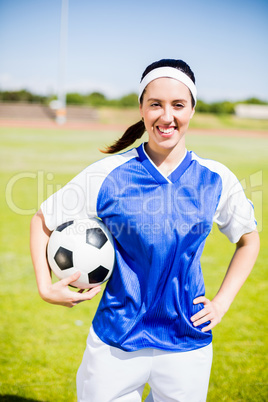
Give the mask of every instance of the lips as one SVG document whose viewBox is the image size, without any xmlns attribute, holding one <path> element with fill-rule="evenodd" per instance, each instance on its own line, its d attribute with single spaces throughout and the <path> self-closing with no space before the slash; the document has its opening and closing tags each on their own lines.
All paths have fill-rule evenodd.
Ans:
<svg viewBox="0 0 268 402">
<path fill-rule="evenodd" d="M 166 138 L 171 137 L 176 129 L 177 128 L 173 126 L 171 127 L 163 127 L 157 126 L 157 129 L 158 131 L 161 136 Z"/>
</svg>

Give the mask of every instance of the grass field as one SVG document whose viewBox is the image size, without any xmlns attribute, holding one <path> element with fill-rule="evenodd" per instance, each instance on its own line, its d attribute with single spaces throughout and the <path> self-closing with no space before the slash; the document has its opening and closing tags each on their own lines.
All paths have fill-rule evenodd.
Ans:
<svg viewBox="0 0 268 402">
<path fill-rule="evenodd" d="M 97 150 L 118 136 L 119 132 L 105 131 L 101 132 L 68 130 L 9 128 L 1 127 L 0 132 L 1 221 L 0 228 L 0 276 L 1 317 L 0 340 L 1 344 L 0 367 L 0 401 L 17 401 L 72 402 L 76 400 L 75 377 L 84 349 L 88 330 L 100 297 L 71 309 L 50 305 L 39 299 L 29 253 L 29 225 L 31 217 L 44 199 L 89 164 L 104 156 Z M 268 401 L 267 376 L 267 287 L 268 235 L 266 230 L 268 222 L 268 138 L 239 138 L 234 136 L 188 135 L 187 146 L 201 156 L 214 158 L 226 164 L 243 181 L 247 194 L 255 203 L 256 213 L 259 223 L 262 248 L 254 270 L 221 323 L 214 330 L 214 359 L 208 397 L 208 401 Z M 234 248 L 215 227 L 208 239 L 202 261 L 208 298 L 213 297 L 220 284 Z M 149 391 L 147 386 L 144 395 Z"/>
</svg>

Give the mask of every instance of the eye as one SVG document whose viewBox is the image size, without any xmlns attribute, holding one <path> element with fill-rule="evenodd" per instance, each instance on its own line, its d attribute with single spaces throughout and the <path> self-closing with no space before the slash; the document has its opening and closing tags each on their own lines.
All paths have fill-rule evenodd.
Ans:
<svg viewBox="0 0 268 402">
<path fill-rule="evenodd" d="M 184 106 L 184 104 L 180 103 L 176 103 L 175 106 L 177 108 L 183 108 Z"/>
<path fill-rule="evenodd" d="M 153 102 L 153 104 L 152 102 L 150 106 L 152 107 L 156 107 L 160 106 L 160 103 L 158 102 Z"/>
</svg>

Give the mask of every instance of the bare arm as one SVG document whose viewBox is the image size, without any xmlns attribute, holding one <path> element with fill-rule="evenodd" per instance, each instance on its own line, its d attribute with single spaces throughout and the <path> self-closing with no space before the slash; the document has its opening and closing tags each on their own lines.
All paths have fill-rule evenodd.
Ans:
<svg viewBox="0 0 268 402">
<path fill-rule="evenodd" d="M 216 326 L 221 320 L 221 319 L 228 310 L 236 295 L 249 275 L 254 265 L 258 255 L 260 245 L 258 231 L 254 231 L 250 233 L 242 236 L 236 245 L 236 249 L 221 286 L 216 296 L 211 301 L 203 296 L 199 297 L 194 300 L 194 304 L 203 303 L 205 307 L 191 318 L 194 326 L 200 325 L 210 320 L 210 324 L 202 329 L 203 333 Z"/>
<path fill-rule="evenodd" d="M 30 240 L 30 247 L 33 264 L 35 272 L 38 290 L 41 298 L 50 303 L 61 305 L 68 307 L 72 307 L 82 301 L 89 300 L 93 298 L 101 290 L 100 286 L 93 288 L 87 292 L 83 293 L 72 291 L 68 288 L 68 285 L 79 278 L 80 273 L 76 273 L 67 278 L 52 284 L 51 277 L 51 272 L 46 259 L 46 247 L 51 233 L 46 226 L 42 212 L 39 210 L 34 216 L 31 221 Z"/>
</svg>

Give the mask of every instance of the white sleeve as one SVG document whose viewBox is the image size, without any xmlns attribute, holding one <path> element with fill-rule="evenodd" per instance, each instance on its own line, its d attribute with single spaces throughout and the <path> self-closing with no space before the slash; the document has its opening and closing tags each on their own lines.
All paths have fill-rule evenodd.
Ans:
<svg viewBox="0 0 268 402">
<path fill-rule="evenodd" d="M 96 206 L 100 180 L 99 175 L 93 174 L 92 169 L 89 167 L 83 171 L 62 188 L 51 196 L 41 204 L 41 209 L 45 219 L 45 223 L 49 230 L 53 230 L 62 223 L 76 219 L 84 219 L 91 216 L 97 216 Z"/>
<path fill-rule="evenodd" d="M 61 189 L 48 198 L 48 199 L 41 204 L 41 209 L 45 219 L 45 223 L 49 230 L 53 230 L 61 224 L 71 220 L 80 219 L 84 219 L 98 216 L 97 207 L 98 196 L 102 185 L 105 179 L 109 177 L 110 185 L 117 185 L 109 175 L 116 168 L 137 156 L 137 152 L 135 148 L 123 154 L 109 156 L 94 163 L 85 169 Z"/>
<path fill-rule="evenodd" d="M 218 225 L 220 231 L 226 235 L 232 243 L 237 243 L 243 234 L 249 233 L 256 229 L 256 222 L 254 216 L 254 210 L 253 205 L 250 200 L 247 199 L 241 184 L 233 173 L 229 169 L 222 165 L 219 173 L 220 173 L 222 180 L 222 190 L 220 200 L 214 216 L 214 220 Z"/>
</svg>

